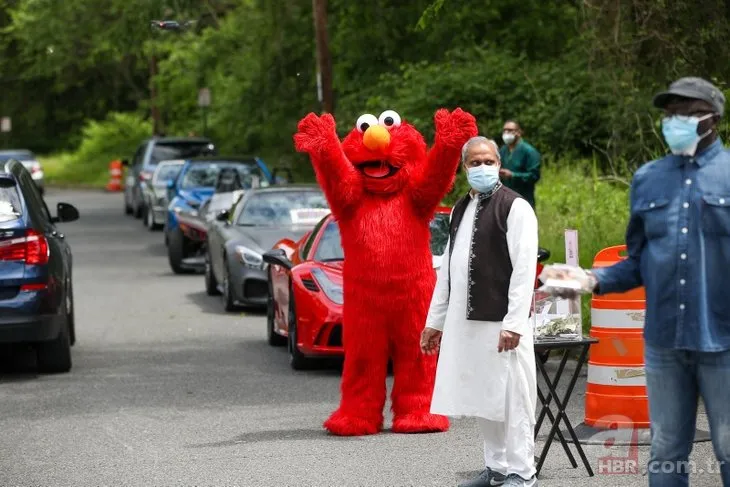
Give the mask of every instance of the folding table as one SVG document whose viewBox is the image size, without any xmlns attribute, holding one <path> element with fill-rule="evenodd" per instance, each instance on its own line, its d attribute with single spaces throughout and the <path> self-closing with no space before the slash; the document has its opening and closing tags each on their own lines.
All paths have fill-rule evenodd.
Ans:
<svg viewBox="0 0 730 487">
<path fill-rule="evenodd" d="M 594 473 L 565 411 L 582 368 L 587 360 L 590 346 L 598 342 L 596 338 L 584 337 L 580 340 L 535 340 L 534 347 L 537 366 L 548 388 L 547 396 L 543 393 L 538 380 L 537 394 L 542 407 L 536 423 L 534 434 L 536 441 L 545 416 L 547 416 L 552 425 L 542 452 L 537 460 L 536 468 L 538 476 L 555 437 L 560 441 L 573 468 L 578 468 L 577 463 L 559 426 L 563 422 L 588 473 L 592 477 Z M 571 378 L 564 396 L 561 400 L 556 390 L 559 382 L 565 370 L 565 366 L 571 352 L 576 350 L 580 353 L 577 364 Z M 551 350 L 564 350 L 562 358 L 554 379 L 551 379 L 539 355 Z M 557 415 L 554 415 L 551 409 L 551 402 L 553 398 L 557 407 Z"/>
</svg>

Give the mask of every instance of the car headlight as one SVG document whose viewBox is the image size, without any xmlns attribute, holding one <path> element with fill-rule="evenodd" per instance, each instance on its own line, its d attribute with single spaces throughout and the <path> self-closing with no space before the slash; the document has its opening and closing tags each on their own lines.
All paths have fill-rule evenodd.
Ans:
<svg viewBox="0 0 730 487">
<path fill-rule="evenodd" d="M 265 269 L 266 265 L 261 254 L 250 249 L 244 246 L 235 246 L 235 252 L 241 263 L 245 264 L 244 265 L 254 269 Z"/>
<path fill-rule="evenodd" d="M 185 207 L 178 206 L 174 206 L 173 211 L 177 214 L 184 213 L 182 214 L 187 214 L 191 216 L 196 217 L 198 216 L 198 212 L 196 209 Z"/>
<path fill-rule="evenodd" d="M 336 304 L 342 305 L 344 301 L 343 296 L 343 291 L 342 286 L 336 284 L 327 276 L 326 272 L 318 268 L 316 268 L 311 271 L 313 276 L 327 297 Z"/>
</svg>

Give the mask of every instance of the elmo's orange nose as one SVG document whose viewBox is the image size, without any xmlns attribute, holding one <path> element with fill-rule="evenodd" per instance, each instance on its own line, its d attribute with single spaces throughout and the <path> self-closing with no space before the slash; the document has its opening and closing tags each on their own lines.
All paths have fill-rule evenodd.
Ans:
<svg viewBox="0 0 730 487">
<path fill-rule="evenodd" d="M 383 150 L 388 147 L 390 140 L 390 135 L 387 129 L 379 125 L 372 125 L 364 132 L 363 139 L 363 144 L 371 151 Z"/>
</svg>

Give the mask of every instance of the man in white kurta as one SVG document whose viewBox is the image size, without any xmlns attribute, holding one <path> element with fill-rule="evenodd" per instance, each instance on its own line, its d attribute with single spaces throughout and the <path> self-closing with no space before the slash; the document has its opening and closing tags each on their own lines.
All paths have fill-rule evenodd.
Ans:
<svg viewBox="0 0 730 487">
<path fill-rule="evenodd" d="M 537 222 L 533 209 L 526 200 L 517 197 L 511 204 L 506 222 L 507 255 L 492 255 L 490 259 L 509 259 L 512 268 L 505 317 L 500 321 L 476 321 L 467 319 L 468 310 L 467 293 L 470 283 L 470 262 L 473 258 L 473 246 L 480 246 L 478 241 L 473 242 L 475 215 L 479 190 L 473 188 L 454 239 L 451 259 L 445 254 L 439 273 L 422 341 L 426 353 L 440 352 L 431 409 L 431 413 L 457 417 L 476 417 L 484 439 L 485 469 L 477 478 L 459 485 L 466 487 L 503 485 L 510 486 L 536 486 L 534 462 L 534 432 L 536 399 L 536 370 L 530 314 L 535 278 L 538 247 Z M 476 138 L 465 145 L 462 159 L 467 172 L 480 164 L 500 166 L 496 144 L 484 138 Z M 499 181 L 491 187 L 470 174 L 470 180 L 483 191 L 501 190 Z"/>
</svg>

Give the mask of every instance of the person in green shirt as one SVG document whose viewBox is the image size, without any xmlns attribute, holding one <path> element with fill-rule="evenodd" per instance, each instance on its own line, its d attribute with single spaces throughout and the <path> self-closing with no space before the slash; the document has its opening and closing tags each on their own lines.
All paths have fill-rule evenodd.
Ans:
<svg viewBox="0 0 730 487">
<path fill-rule="evenodd" d="M 521 127 L 515 120 L 508 120 L 503 127 L 502 139 L 506 143 L 499 149 L 502 165 L 500 172 L 500 178 L 505 185 L 519 194 L 524 198 L 535 208 L 535 186 L 540 178 L 541 155 L 533 146 L 523 140 Z"/>
</svg>

